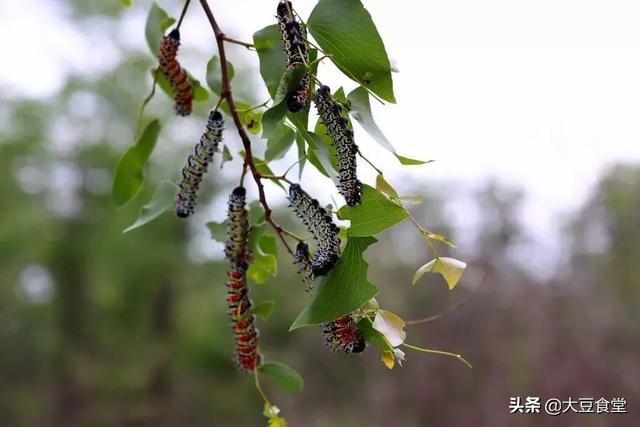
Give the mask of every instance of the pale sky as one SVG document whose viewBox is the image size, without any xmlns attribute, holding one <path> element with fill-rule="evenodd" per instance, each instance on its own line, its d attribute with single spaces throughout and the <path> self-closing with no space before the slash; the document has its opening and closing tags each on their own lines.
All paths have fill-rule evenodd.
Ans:
<svg viewBox="0 0 640 427">
<path fill-rule="evenodd" d="M 356 128 L 357 143 L 377 163 L 383 166 L 388 179 L 402 189 L 402 182 L 409 179 L 415 184 L 452 181 L 468 189 L 476 189 L 488 178 L 494 177 L 525 190 L 529 199 L 522 214 L 543 252 L 558 230 L 558 216 L 578 208 L 604 170 L 615 161 L 640 161 L 640 2 L 615 0 L 497 0 L 397 1 L 367 0 L 363 2 L 374 18 L 392 60 L 400 72 L 393 75 L 398 105 L 375 105 L 376 120 L 396 149 L 405 156 L 437 160 L 428 166 L 404 168 Z M 105 70 L 117 55 L 111 40 L 103 40 L 93 32 L 89 38 L 67 23 L 54 2 L 44 0 L 0 1 L 0 16 L 4 17 L 0 32 L 10 64 L 0 68 L 0 89 L 14 95 L 45 96 L 56 92 L 68 71 L 91 72 Z M 254 31 L 273 22 L 276 0 L 234 0 L 232 9 L 230 2 L 210 1 L 220 23 L 229 35 L 249 41 Z M 210 30 L 196 1 L 183 24 L 183 37 L 213 54 Z M 122 24 L 125 35 L 122 42 L 146 50 L 144 35 L 145 11 L 130 12 Z M 340 77 L 332 67 L 322 67 L 322 79 L 352 90 L 356 85 Z M 316 2 L 309 0 L 294 0 L 294 7 L 306 18 Z M 258 65 L 254 54 L 239 50 L 233 62 Z M 474 220 L 464 211 L 455 211 L 451 213 L 462 226 L 471 226 Z M 158 3 L 177 16 L 182 2 L 165 0 Z M 365 181 L 374 175 L 364 172 Z M 134 0 L 147 6 L 151 2 Z"/>
</svg>

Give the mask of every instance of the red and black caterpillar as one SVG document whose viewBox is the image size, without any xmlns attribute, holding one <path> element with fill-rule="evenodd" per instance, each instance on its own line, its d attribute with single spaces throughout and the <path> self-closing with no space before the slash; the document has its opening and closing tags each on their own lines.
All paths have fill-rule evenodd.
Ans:
<svg viewBox="0 0 640 427">
<path fill-rule="evenodd" d="M 212 160 L 215 152 L 218 151 L 218 146 L 222 138 L 224 119 L 218 110 L 212 110 L 209 115 L 207 126 L 205 131 L 201 137 L 200 142 L 195 146 L 194 153 L 189 155 L 186 165 L 182 168 L 182 179 L 179 185 L 180 190 L 176 200 L 176 213 L 178 217 L 185 218 L 194 213 L 198 189 L 209 164 Z"/>
<path fill-rule="evenodd" d="M 305 32 L 300 24 L 293 15 L 291 2 L 285 0 L 278 3 L 277 12 L 278 26 L 281 32 L 285 51 L 287 58 L 287 67 L 292 68 L 300 64 L 305 65 L 309 64 L 309 48 L 306 38 Z M 286 94 L 285 98 L 290 112 L 296 112 L 308 106 L 309 102 L 309 94 L 311 86 L 311 78 L 307 73 L 299 84 L 297 88 Z"/>
<path fill-rule="evenodd" d="M 192 110 L 193 90 L 188 74 L 180 65 L 176 58 L 180 42 L 180 34 L 178 29 L 174 29 L 167 35 L 163 37 L 158 55 L 159 69 L 165 76 L 174 94 L 174 108 L 177 115 L 186 116 L 190 114 Z"/>
<path fill-rule="evenodd" d="M 320 120 L 325 126 L 335 148 L 339 167 L 339 181 L 338 188 L 340 192 L 349 206 L 354 206 L 361 202 L 362 183 L 358 180 L 357 175 L 356 155 L 358 151 L 358 147 L 354 142 L 352 130 L 348 128 L 348 119 L 342 116 L 342 107 L 332 96 L 329 87 L 323 85 L 318 88 L 315 98 L 315 102 Z"/>
<path fill-rule="evenodd" d="M 338 260 L 340 255 L 340 240 L 338 236 L 339 231 L 338 227 L 334 224 L 330 215 L 320 206 L 318 201 L 312 198 L 301 188 L 299 184 L 292 184 L 289 188 L 289 194 L 290 206 L 312 234 L 317 244 L 317 251 L 311 260 L 311 270 L 314 276 L 324 275 L 330 271 Z"/>
<path fill-rule="evenodd" d="M 226 298 L 231 319 L 231 326 L 234 332 L 235 348 L 235 360 L 238 367 L 245 371 L 253 371 L 260 366 L 262 359 L 259 349 L 258 337 L 259 333 L 255 325 L 255 315 L 246 316 L 246 312 L 252 307 L 252 302 L 249 297 L 249 290 L 247 284 L 246 275 L 251 259 L 251 253 L 247 246 L 247 242 L 249 229 L 248 216 L 245 206 L 245 188 L 237 187 L 232 192 L 229 199 L 229 223 L 226 241 L 226 255 L 230 260 L 229 279 L 226 284 L 228 289 Z"/>
<path fill-rule="evenodd" d="M 362 353 L 366 348 L 366 341 L 361 333 L 357 328 L 356 324 L 352 315 L 348 314 L 330 322 L 322 323 L 323 335 L 327 344 L 331 347 L 333 351 L 340 351 L 346 353 Z"/>
</svg>

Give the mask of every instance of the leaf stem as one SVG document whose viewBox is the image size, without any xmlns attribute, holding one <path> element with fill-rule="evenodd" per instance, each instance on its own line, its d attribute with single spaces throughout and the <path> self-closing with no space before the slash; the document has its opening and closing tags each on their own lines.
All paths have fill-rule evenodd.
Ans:
<svg viewBox="0 0 640 427">
<path fill-rule="evenodd" d="M 402 343 L 401 345 L 414 350 L 423 352 L 428 353 L 437 354 L 452 357 L 457 359 L 471 369 L 472 369 L 472 365 L 465 359 L 460 354 L 456 354 L 449 352 L 438 350 L 431 349 L 427 349 L 411 345 L 406 343 Z"/>
<path fill-rule="evenodd" d="M 139 113 L 137 128 L 137 135 L 139 136 L 142 129 L 142 124 L 144 112 L 147 104 L 148 104 L 155 94 L 159 69 L 157 66 L 154 70 L 154 77 L 152 87 L 150 92 L 148 96 L 144 100 L 141 106 Z"/>
<path fill-rule="evenodd" d="M 257 390 L 261 396 L 264 402 L 270 407 L 272 406 L 264 392 L 261 387 L 259 377 L 258 371 L 257 367 L 254 371 L 255 386 Z"/>
<path fill-rule="evenodd" d="M 360 150 L 358 148 L 358 153 L 360 157 L 364 160 L 380 175 L 384 175 L 382 171 L 373 164 L 368 158 L 364 156 Z"/>
<path fill-rule="evenodd" d="M 223 35 L 223 40 L 229 43 L 236 44 L 242 46 L 243 46 L 249 50 L 254 50 L 255 52 L 255 47 L 252 43 L 245 42 Z"/>
<path fill-rule="evenodd" d="M 190 0 L 186 0 L 176 27 L 178 29 L 180 29 L 182 23 L 187 11 L 188 7 L 190 3 Z"/>
</svg>

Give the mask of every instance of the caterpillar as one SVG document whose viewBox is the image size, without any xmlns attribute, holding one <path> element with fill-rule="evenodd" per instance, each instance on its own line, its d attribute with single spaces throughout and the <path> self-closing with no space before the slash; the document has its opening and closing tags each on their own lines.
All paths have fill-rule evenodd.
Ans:
<svg viewBox="0 0 640 427">
<path fill-rule="evenodd" d="M 296 247 L 294 255 L 294 263 L 297 267 L 297 272 L 302 275 L 303 282 L 307 287 L 307 292 L 313 291 L 314 286 L 314 282 L 315 276 L 313 272 L 313 267 L 311 262 L 311 258 L 309 250 L 309 246 L 304 242 L 299 242 Z"/>
<path fill-rule="evenodd" d="M 176 201 L 176 213 L 178 217 L 185 218 L 194 213 L 196 201 L 197 192 L 204 175 L 207 171 L 208 165 L 212 160 L 215 152 L 218 151 L 218 146 L 222 138 L 224 120 L 221 114 L 216 109 L 210 112 L 205 132 L 201 137 L 200 142 L 195 146 L 193 154 L 190 154 L 185 165 L 182 170 L 182 179 L 179 185 L 180 189 Z"/>
<path fill-rule="evenodd" d="M 277 5 L 277 13 L 278 27 L 281 33 L 284 46 L 284 50 L 287 57 L 287 67 L 292 68 L 300 64 L 309 64 L 309 48 L 306 39 L 305 32 L 300 24 L 293 15 L 291 2 L 284 0 Z M 307 74 L 300 82 L 297 88 L 286 94 L 285 98 L 289 111 L 296 112 L 308 106 L 309 102 L 309 94 L 311 87 L 311 77 Z"/>
<path fill-rule="evenodd" d="M 253 371 L 260 366 L 262 358 L 259 351 L 258 338 L 258 331 L 255 325 L 255 315 L 245 316 L 246 312 L 252 307 L 252 302 L 249 297 L 249 291 L 246 278 L 246 273 L 251 261 L 251 253 L 247 246 L 249 229 L 248 215 L 245 205 L 246 190 L 240 185 L 232 191 L 229 197 L 228 217 L 229 221 L 225 249 L 225 254 L 230 260 L 230 270 L 228 274 L 227 289 L 227 302 L 235 343 L 235 360 L 238 367 L 245 371 Z"/>
<path fill-rule="evenodd" d="M 239 369 L 246 371 L 253 371 L 260 366 L 262 359 L 259 349 L 258 337 L 259 333 L 255 325 L 255 315 L 244 316 L 247 311 L 251 308 L 253 302 L 249 299 L 246 278 L 246 271 L 248 267 L 248 260 L 245 259 L 237 262 L 231 262 L 231 268 L 229 272 L 229 279 L 226 284 L 228 289 L 227 300 L 231 322 L 231 326 L 234 333 L 235 349 L 235 362 Z M 245 254 L 246 258 L 250 257 L 247 251 Z"/>
<path fill-rule="evenodd" d="M 315 102 L 320 119 L 327 129 L 327 133 L 331 138 L 336 151 L 339 168 L 339 181 L 338 188 L 340 192 L 349 206 L 353 206 L 361 202 L 361 195 L 362 183 L 357 179 L 356 162 L 356 155 L 358 148 L 353 139 L 353 131 L 347 127 L 349 121 L 342 116 L 342 108 L 338 102 L 331 95 L 329 86 L 321 85 L 316 92 Z"/>
<path fill-rule="evenodd" d="M 241 186 L 235 188 L 229 196 L 228 209 L 228 217 L 229 221 L 225 243 L 225 255 L 233 262 L 241 262 L 245 256 L 245 248 L 248 237 L 249 229 L 249 225 L 248 214 L 245 205 L 246 190 Z"/>
<path fill-rule="evenodd" d="M 182 68 L 177 60 L 177 55 L 180 42 L 180 34 L 178 29 L 174 29 L 168 35 L 164 36 L 160 46 L 158 57 L 159 69 L 165 76 L 174 94 L 174 109 L 176 113 L 181 116 L 186 116 L 190 114 L 192 110 L 193 90 L 189 77 L 186 71 Z"/>
<path fill-rule="evenodd" d="M 357 328 L 356 324 L 352 315 L 348 314 L 332 321 L 328 322 L 322 324 L 323 331 L 323 335 L 327 344 L 331 347 L 333 351 L 340 351 L 346 353 L 362 353 L 366 348 L 366 342 L 362 334 Z"/>
<path fill-rule="evenodd" d="M 330 271 L 338 260 L 340 255 L 340 240 L 338 236 L 339 229 L 333 222 L 331 216 L 320 206 L 318 201 L 312 198 L 301 188 L 299 184 L 292 184 L 289 188 L 289 195 L 290 205 L 296 214 L 302 221 L 310 232 L 312 233 L 317 244 L 317 251 L 311 261 L 311 270 L 314 276 L 319 276 L 324 275 Z"/>
</svg>

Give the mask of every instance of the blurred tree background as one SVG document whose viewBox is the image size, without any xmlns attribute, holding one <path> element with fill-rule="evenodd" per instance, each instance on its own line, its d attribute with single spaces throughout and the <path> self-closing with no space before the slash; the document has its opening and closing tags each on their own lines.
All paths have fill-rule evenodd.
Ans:
<svg viewBox="0 0 640 427">
<path fill-rule="evenodd" d="M 0 96 L 0 264 L 0 426 L 251 426 L 265 423 L 251 377 L 237 372 L 231 362 L 232 343 L 224 301 L 226 262 L 197 256 L 197 234 L 207 233 L 199 223 L 197 231 L 168 214 L 144 228 L 122 235 L 161 178 L 175 178 L 175 158 L 185 158 L 200 130 L 172 119 L 170 102 L 152 102 L 149 114 L 164 118 L 165 129 L 153 158 L 153 173 L 142 195 L 123 211 L 114 211 L 111 204 L 111 173 L 124 148 L 132 142 L 140 103 L 149 89 L 152 59 L 141 51 L 122 47 L 112 70 L 96 75 L 71 75 L 56 96 L 40 99 Z M 412 289 L 408 284 L 417 263 L 428 256 L 418 235 L 405 223 L 369 251 L 370 277 L 381 289 L 384 305 L 409 319 L 434 315 L 468 297 L 467 304 L 436 321 L 408 327 L 411 343 L 459 352 L 475 364 L 471 372 L 452 359 L 410 352 L 405 366 L 388 372 L 374 351 L 346 358 L 325 349 L 318 329 L 286 332 L 306 297 L 288 257 L 279 258 L 280 276 L 253 290 L 253 299 L 276 299 L 275 317 L 260 327 L 266 357 L 284 361 L 303 374 L 306 386 L 301 395 L 289 395 L 267 386 L 292 426 L 363 426 L 554 425 L 558 421 L 571 426 L 638 425 L 640 333 L 640 166 L 623 165 L 610 169 L 584 207 L 565 223 L 563 268 L 542 276 L 532 274 L 510 255 L 528 236 L 517 216 L 524 194 L 499 183 L 490 183 L 472 199 L 480 216 L 479 238 L 462 251 L 471 268 L 463 285 L 450 293 L 438 276 Z M 560 417 L 508 415 L 510 396 L 627 398 L 629 415 L 564 415 Z M 101 31 L 116 38 L 122 13 L 132 13 L 115 2 L 68 1 L 59 1 L 77 25 L 88 27 L 100 20 Z M 412 209 L 417 218 L 456 241 L 461 232 L 446 222 L 446 187 L 416 186 L 405 191 L 424 194 L 426 202 Z M 221 210 L 227 195 L 218 193 L 226 181 L 210 179 L 204 199 L 212 203 L 202 215 Z M 237 78 L 246 99 L 251 99 L 252 78 L 240 67 Z M 208 107 L 198 103 L 195 117 L 204 118 Z"/>
</svg>

